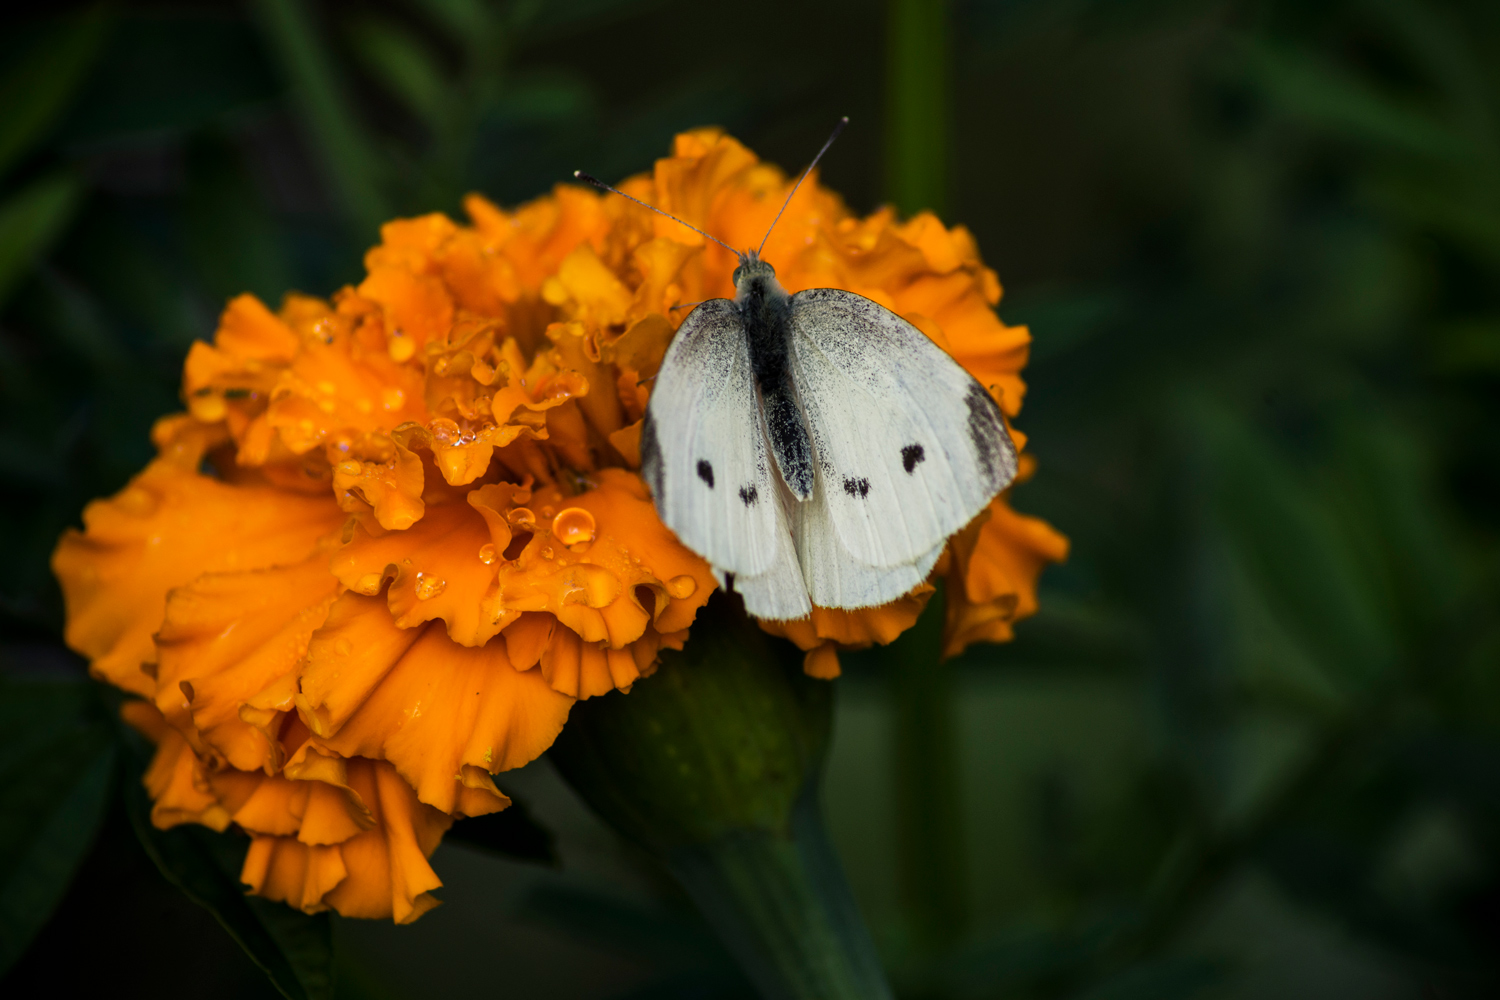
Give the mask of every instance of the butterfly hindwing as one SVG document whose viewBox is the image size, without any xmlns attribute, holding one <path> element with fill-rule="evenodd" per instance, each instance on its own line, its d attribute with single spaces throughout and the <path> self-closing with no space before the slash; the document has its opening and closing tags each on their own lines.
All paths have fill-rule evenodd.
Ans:
<svg viewBox="0 0 1500 1000">
<path fill-rule="evenodd" d="M 791 516 L 800 567 L 811 601 L 819 606 L 850 609 L 877 606 L 899 598 L 924 582 L 946 544 L 946 539 L 914 562 L 895 566 L 873 567 L 859 561 L 843 546 L 832 523 L 829 506 L 822 500 L 827 481 L 819 475 L 811 502 L 796 505 Z"/>
<path fill-rule="evenodd" d="M 810 610 L 797 566 L 779 483 L 766 444 L 746 343 L 738 312 L 730 300 L 711 300 L 700 305 L 683 323 L 667 351 L 654 384 L 642 428 L 641 451 L 642 470 L 664 523 L 720 572 L 735 573 L 750 613 L 769 618 L 796 618 Z"/>
<path fill-rule="evenodd" d="M 792 372 L 813 440 L 822 503 L 837 539 L 856 562 L 878 568 L 920 563 L 978 514 L 1015 476 L 1016 456 L 997 406 L 979 383 L 921 331 L 873 301 L 843 290 L 809 289 L 793 295 L 790 317 Z M 799 535 L 799 549 L 827 544 L 814 538 L 819 526 L 810 523 Z M 804 573 L 820 601 L 804 556 Z"/>
</svg>

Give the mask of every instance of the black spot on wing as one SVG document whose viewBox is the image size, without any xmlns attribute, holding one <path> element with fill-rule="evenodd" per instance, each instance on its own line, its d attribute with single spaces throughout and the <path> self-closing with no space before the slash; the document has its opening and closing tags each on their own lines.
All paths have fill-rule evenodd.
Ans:
<svg viewBox="0 0 1500 1000">
<path fill-rule="evenodd" d="M 711 464 L 706 460 L 700 460 L 697 462 L 696 469 L 697 475 L 709 488 L 713 488 L 714 484 L 714 473 Z"/>
<path fill-rule="evenodd" d="M 860 498 L 864 498 L 868 495 L 870 486 L 868 478 L 844 478 L 842 486 L 845 492 L 851 496 Z"/>
<path fill-rule="evenodd" d="M 758 488 L 753 484 L 747 484 L 739 489 L 739 496 L 746 507 L 751 507 L 758 501 Z"/>
<path fill-rule="evenodd" d="M 908 474 L 912 474 L 916 466 L 926 458 L 923 446 L 917 442 L 903 447 L 901 451 L 903 467 Z"/>
</svg>

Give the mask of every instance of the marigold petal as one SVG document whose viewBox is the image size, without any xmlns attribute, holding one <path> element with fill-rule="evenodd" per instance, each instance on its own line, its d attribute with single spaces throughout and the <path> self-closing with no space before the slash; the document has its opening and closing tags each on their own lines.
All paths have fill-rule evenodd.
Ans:
<svg viewBox="0 0 1500 1000">
<path fill-rule="evenodd" d="M 348 876 L 341 848 L 336 846 L 309 846 L 289 837 L 258 835 L 253 837 L 243 865 L 240 879 L 254 894 L 289 905 L 310 914 L 330 909 L 324 898 Z"/>
<path fill-rule="evenodd" d="M 396 627 L 383 600 L 347 592 L 333 604 L 322 627 L 313 634 L 301 678 L 301 691 L 296 700 L 300 716 L 313 733 L 325 738 L 337 733 L 420 636 L 421 630 Z"/>
<path fill-rule="evenodd" d="M 240 359 L 270 362 L 289 362 L 296 354 L 301 345 L 300 339 L 286 323 L 276 316 L 255 296 L 241 293 L 230 301 L 221 317 L 213 345 L 227 354 Z"/>
<path fill-rule="evenodd" d="M 469 503 L 437 506 L 410 529 L 373 538 L 360 527 L 333 559 L 333 571 L 344 586 L 363 594 L 377 593 L 384 580 L 390 579 L 386 597 L 390 612 L 399 628 L 410 628 L 438 618 L 445 620 L 450 638 L 465 646 L 483 645 L 503 628 L 504 617 L 491 613 L 496 607 L 496 548 L 486 521 Z"/>
<path fill-rule="evenodd" d="M 1066 559 L 1069 541 L 1043 520 L 1014 512 L 1003 496 L 993 501 L 971 544 L 955 546 L 957 556 L 950 570 L 944 648 L 944 656 L 954 656 L 975 641 L 1007 641 L 1012 637 L 1012 623 L 1037 611 L 1036 582 L 1045 565 Z"/>
<path fill-rule="evenodd" d="M 207 770 L 180 732 L 170 726 L 158 710 L 148 702 L 130 699 L 121 706 L 121 715 L 129 724 L 158 745 L 152 761 L 143 777 L 143 783 L 153 801 L 151 817 L 154 826 L 164 829 L 184 823 L 198 823 L 219 831 L 226 829 L 231 816 L 220 804 L 209 782 Z"/>
<path fill-rule="evenodd" d="M 157 707 L 178 727 L 224 757 L 235 768 L 247 771 L 259 768 L 273 770 L 280 765 L 279 748 L 269 741 L 262 730 L 243 721 L 240 710 L 250 699 L 280 679 L 292 677 L 307 650 L 310 636 L 322 623 L 338 591 L 337 581 L 328 570 L 326 555 L 321 552 L 294 566 L 225 574 L 207 574 L 169 594 L 163 623 L 157 635 L 158 667 Z"/>
<path fill-rule="evenodd" d="M 350 876 L 325 896 L 325 902 L 346 917 L 392 917 L 396 923 L 409 923 L 439 904 L 429 891 L 443 885 L 426 861 L 452 822 L 451 817 L 419 802 L 413 791 L 387 763 L 371 761 L 351 761 L 351 783 L 376 814 L 377 827 L 338 846 Z"/>
<path fill-rule="evenodd" d="M 53 554 L 52 567 L 62 586 L 68 616 L 65 637 L 70 647 L 91 658 L 94 674 L 132 692 L 152 696 L 156 683 L 141 671 L 141 664 L 156 661 L 152 635 L 161 625 L 169 589 L 187 584 L 205 572 L 254 569 L 299 562 L 344 519 L 324 498 L 300 496 L 271 488 L 230 485 L 159 459 L 151 464 L 114 498 L 92 502 L 84 511 L 84 532 L 67 531 Z"/>
<path fill-rule="evenodd" d="M 454 813 L 462 787 L 485 791 L 472 780 L 466 783 L 462 769 L 465 764 L 493 773 L 523 765 L 543 753 L 561 730 L 573 700 L 552 690 L 541 675 L 512 668 L 503 643 L 493 642 L 480 648 L 457 646 L 436 626 L 401 631 L 388 623 L 389 630 L 421 634 L 384 672 L 378 684 L 334 733 L 318 738 L 317 745 L 346 757 L 358 756 L 389 760 L 417 790 L 420 801 Z M 378 645 L 392 650 L 397 644 L 386 640 Z M 503 795 L 490 804 L 503 808 Z"/>
</svg>

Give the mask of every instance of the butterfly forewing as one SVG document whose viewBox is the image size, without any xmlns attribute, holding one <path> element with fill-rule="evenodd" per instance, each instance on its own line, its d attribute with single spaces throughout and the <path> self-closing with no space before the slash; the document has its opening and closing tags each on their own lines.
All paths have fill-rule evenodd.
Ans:
<svg viewBox="0 0 1500 1000">
<path fill-rule="evenodd" d="M 765 441 L 746 344 L 739 315 L 729 300 L 712 300 L 699 306 L 683 323 L 668 350 L 654 384 L 642 430 L 642 469 L 664 523 L 719 571 L 774 582 L 779 590 L 797 573 L 791 537 Z M 781 603 L 792 610 L 778 617 L 795 617 L 806 612 L 806 598 L 798 577 L 795 591 Z"/>
<path fill-rule="evenodd" d="M 874 568 L 920 563 L 975 516 L 1015 477 L 1016 458 L 997 406 L 975 379 L 918 329 L 875 302 L 839 289 L 812 289 L 793 294 L 790 318 L 794 379 L 813 440 L 823 505 L 837 538 L 854 560 Z M 804 554 L 803 565 L 815 603 L 822 603 L 813 582 L 820 568 Z M 799 549 L 809 543 L 799 535 Z"/>
</svg>

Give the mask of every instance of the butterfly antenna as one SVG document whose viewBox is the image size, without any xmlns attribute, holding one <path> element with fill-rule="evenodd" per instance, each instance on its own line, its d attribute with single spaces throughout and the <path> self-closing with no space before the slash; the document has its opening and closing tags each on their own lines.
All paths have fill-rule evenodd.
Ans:
<svg viewBox="0 0 1500 1000">
<path fill-rule="evenodd" d="M 838 137 L 849 121 L 848 117 L 844 115 L 836 125 L 828 138 L 812 161 L 797 181 L 767 232 L 756 252 L 757 258 L 770 235 L 779 221 L 799 187 Z"/>
<path fill-rule="evenodd" d="M 718 244 L 743 260 L 744 254 L 702 230 L 658 208 L 613 187 L 589 174 L 582 171 L 575 171 L 574 176 L 578 179 L 584 181 L 604 190 L 618 195 L 660 214 Z"/>
</svg>

